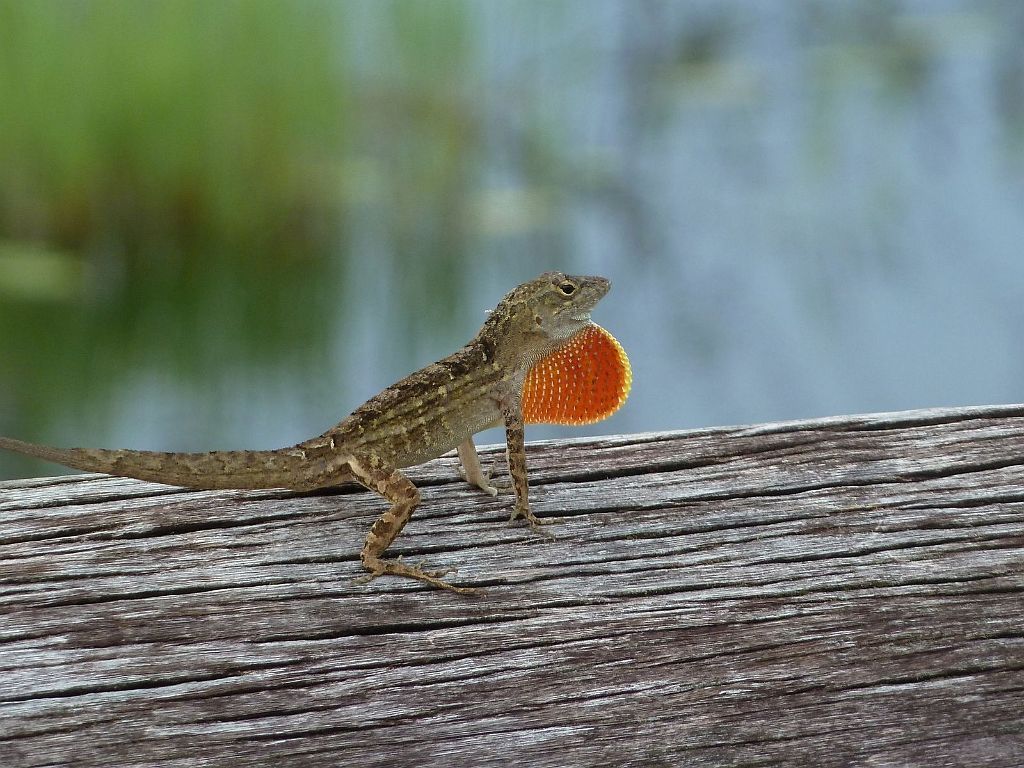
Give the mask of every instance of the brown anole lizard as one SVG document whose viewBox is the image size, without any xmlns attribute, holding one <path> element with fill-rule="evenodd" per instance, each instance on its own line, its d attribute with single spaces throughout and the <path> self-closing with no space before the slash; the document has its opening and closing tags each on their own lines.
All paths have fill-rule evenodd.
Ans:
<svg viewBox="0 0 1024 768">
<path fill-rule="evenodd" d="M 443 581 L 444 572 L 434 572 L 382 557 L 420 503 L 420 492 L 401 471 L 457 448 L 467 482 L 495 496 L 498 492 L 481 468 L 471 435 L 486 428 L 505 425 L 507 458 L 516 498 L 511 520 L 522 516 L 533 528 L 541 524 L 529 508 L 524 432 L 526 423 L 584 424 L 599 421 L 618 409 L 628 396 L 632 377 L 625 353 L 613 337 L 590 320 L 590 312 L 611 287 L 607 278 L 547 272 L 509 292 L 489 315 L 479 333 L 462 349 L 412 374 L 379 393 L 320 436 L 277 450 L 173 453 L 118 449 L 56 448 L 0 437 L 0 447 L 79 469 L 197 489 L 248 489 L 279 488 L 307 491 L 354 481 L 384 496 L 392 506 L 375 521 L 361 550 L 361 562 L 372 578 L 385 574 L 405 576 L 460 593 L 474 590 Z"/>
</svg>

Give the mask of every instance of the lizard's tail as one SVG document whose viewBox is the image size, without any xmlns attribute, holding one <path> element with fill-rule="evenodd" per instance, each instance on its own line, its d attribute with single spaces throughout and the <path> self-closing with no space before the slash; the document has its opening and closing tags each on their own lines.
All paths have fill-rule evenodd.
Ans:
<svg viewBox="0 0 1024 768">
<path fill-rule="evenodd" d="M 301 455 L 292 456 L 284 451 L 218 451 L 202 453 L 170 453 L 121 449 L 116 450 L 75 448 L 65 449 L 31 443 L 0 436 L 0 448 L 31 456 L 80 470 L 133 478 L 197 489 L 243 489 L 293 487 L 299 478 L 298 467 Z"/>
</svg>

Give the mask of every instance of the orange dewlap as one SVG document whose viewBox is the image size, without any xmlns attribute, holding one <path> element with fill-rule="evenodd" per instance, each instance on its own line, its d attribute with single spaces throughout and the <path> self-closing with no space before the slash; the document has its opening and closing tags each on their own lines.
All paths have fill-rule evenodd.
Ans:
<svg viewBox="0 0 1024 768">
<path fill-rule="evenodd" d="M 578 425 L 594 423 L 610 416 L 625 402 L 631 387 L 632 375 L 628 359 L 622 347 L 612 335 L 598 325 L 592 323 L 575 335 L 564 347 L 537 362 L 527 374 L 522 396 L 522 406 L 525 423 L 532 424 L 541 423 L 565 425 Z"/>
</svg>

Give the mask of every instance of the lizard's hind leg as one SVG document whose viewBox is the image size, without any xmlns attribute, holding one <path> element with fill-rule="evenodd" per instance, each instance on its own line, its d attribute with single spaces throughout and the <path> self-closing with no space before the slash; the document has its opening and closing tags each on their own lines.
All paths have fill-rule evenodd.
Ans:
<svg viewBox="0 0 1024 768">
<path fill-rule="evenodd" d="M 428 571 L 419 567 L 405 564 L 399 559 L 384 559 L 382 555 L 406 525 L 421 500 L 420 493 L 414 484 L 397 469 L 374 457 L 362 459 L 353 457 L 348 462 L 357 480 L 369 489 L 380 493 L 393 505 L 375 521 L 370 530 L 360 554 L 361 564 L 371 574 L 365 579 L 368 581 L 385 574 L 403 576 L 421 581 L 436 587 L 460 593 L 473 593 L 478 591 L 472 588 L 455 586 L 441 579 L 448 571 Z"/>
</svg>

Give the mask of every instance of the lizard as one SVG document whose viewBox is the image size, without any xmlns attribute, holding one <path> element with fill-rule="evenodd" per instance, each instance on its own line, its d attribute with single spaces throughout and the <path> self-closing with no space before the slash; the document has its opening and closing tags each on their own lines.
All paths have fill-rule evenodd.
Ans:
<svg viewBox="0 0 1024 768">
<path fill-rule="evenodd" d="M 515 497 L 510 523 L 521 517 L 535 530 L 542 524 L 529 506 L 524 426 L 531 423 L 582 424 L 597 422 L 622 407 L 633 380 L 627 356 L 613 336 L 590 320 L 591 309 L 610 291 L 610 281 L 602 277 L 546 272 L 510 291 L 488 315 L 480 331 L 460 350 L 413 373 L 377 394 L 323 434 L 288 447 L 271 450 L 236 450 L 195 453 L 91 448 L 56 448 L 0 436 L 0 447 L 80 470 L 133 478 L 193 489 L 288 489 L 303 493 L 352 481 L 383 496 L 392 505 L 372 524 L 359 556 L 368 581 L 385 574 L 412 578 L 432 586 L 461 593 L 475 592 L 474 588 L 454 585 L 442 578 L 451 571 L 430 571 L 383 555 L 408 522 L 420 502 L 420 492 L 402 470 L 457 449 L 465 481 L 496 497 L 498 491 L 482 468 L 471 436 L 484 429 L 504 425 L 508 466 Z"/>
</svg>

